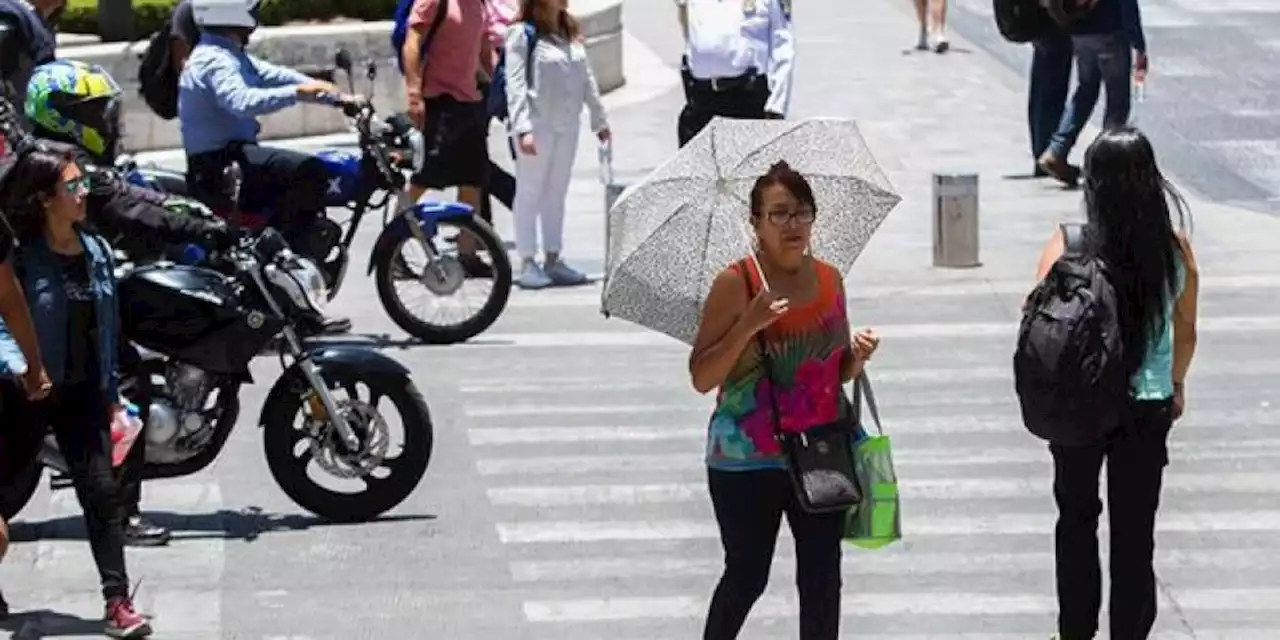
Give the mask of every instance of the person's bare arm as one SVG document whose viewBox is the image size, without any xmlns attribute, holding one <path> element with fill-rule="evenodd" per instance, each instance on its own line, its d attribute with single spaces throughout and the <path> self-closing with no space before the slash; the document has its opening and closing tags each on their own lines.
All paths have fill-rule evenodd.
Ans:
<svg viewBox="0 0 1280 640">
<path fill-rule="evenodd" d="M 1042 250 L 1040 260 L 1037 267 L 1036 278 L 1037 282 L 1043 280 L 1055 263 L 1065 252 L 1065 241 L 1061 229 L 1057 229 L 1053 234 Z"/>
<path fill-rule="evenodd" d="M 1192 362 L 1197 345 L 1197 329 L 1199 272 L 1190 243 L 1185 236 L 1179 235 L 1179 241 L 1182 251 L 1185 278 L 1182 292 L 1175 304 L 1173 322 L 1173 378 L 1175 385 L 1181 386 L 1185 380 Z"/>
<path fill-rule="evenodd" d="M 415 28 L 407 29 L 405 40 L 402 52 L 406 90 L 410 100 L 421 99 L 422 75 L 422 46 L 424 39 L 424 30 Z"/>
<path fill-rule="evenodd" d="M 38 340 L 22 288 L 15 275 L 11 261 L 0 262 L 0 314 L 27 362 L 28 372 L 40 372 L 43 368 Z"/>
<path fill-rule="evenodd" d="M 742 320 L 749 302 L 743 277 L 735 270 L 727 269 L 716 277 L 704 306 L 699 327 L 689 359 L 689 370 L 693 387 L 700 393 L 706 393 L 721 386 L 735 365 L 742 352 L 749 345 L 755 334 Z"/>
</svg>

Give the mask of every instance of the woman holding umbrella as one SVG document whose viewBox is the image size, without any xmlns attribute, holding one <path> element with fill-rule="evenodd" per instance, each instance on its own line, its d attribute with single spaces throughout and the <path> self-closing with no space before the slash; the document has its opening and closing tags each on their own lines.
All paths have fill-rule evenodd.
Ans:
<svg viewBox="0 0 1280 640">
<path fill-rule="evenodd" d="M 880 341 L 869 329 L 851 337 L 842 275 L 837 268 L 811 255 L 810 236 L 818 213 L 814 191 L 806 178 L 781 161 L 756 181 L 748 196 L 755 246 L 751 255 L 723 270 L 714 280 L 702 312 L 689 363 L 692 385 L 702 394 L 718 388 L 717 405 L 711 417 L 707 449 L 710 492 L 725 554 L 725 569 L 712 600 L 703 639 L 726 640 L 736 638 L 752 606 L 766 588 L 781 518 L 785 514 L 795 539 L 800 611 L 800 640 L 835 640 L 839 635 L 843 514 L 810 514 L 797 503 L 779 443 L 775 437 L 774 404 L 781 430 L 798 432 L 836 420 L 841 408 L 841 384 L 858 376 Z"/>
</svg>

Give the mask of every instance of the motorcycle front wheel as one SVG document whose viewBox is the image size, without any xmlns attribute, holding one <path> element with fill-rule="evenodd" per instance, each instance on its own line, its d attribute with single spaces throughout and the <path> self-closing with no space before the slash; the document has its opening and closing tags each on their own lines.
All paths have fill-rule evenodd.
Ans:
<svg viewBox="0 0 1280 640">
<path fill-rule="evenodd" d="M 426 344 L 453 344 L 463 342 L 487 330 L 501 315 L 509 298 L 513 280 L 511 263 L 502 240 L 489 224 L 476 216 L 439 220 L 436 236 L 427 239 L 426 256 L 420 265 L 411 265 L 404 255 L 406 249 L 424 249 L 408 230 L 407 225 L 400 226 L 399 236 L 388 241 L 379 240 L 389 248 L 375 256 L 375 283 L 379 298 L 389 317 L 403 330 Z M 404 298 L 410 293 L 427 293 L 433 300 L 466 303 L 473 299 L 468 293 L 473 284 L 480 290 L 484 281 L 492 282 L 489 291 L 476 295 L 481 301 L 478 308 L 453 321 L 424 318 L 411 311 Z M 457 254 L 455 240 L 462 234 L 469 234 L 476 242 L 476 255 L 469 258 Z M 489 273 L 477 274 L 475 268 Z M 392 226 L 383 231 L 392 234 Z"/>
<path fill-rule="evenodd" d="M 290 393 L 281 396 L 264 410 L 264 450 L 272 476 L 285 494 L 301 507 L 327 520 L 335 522 L 368 522 L 400 504 L 415 490 L 428 468 L 433 446 L 433 427 L 427 405 L 415 385 L 406 377 L 352 375 L 340 376 L 326 375 L 326 381 L 345 420 L 362 442 L 358 451 L 351 451 L 342 444 L 330 425 L 308 419 L 308 396 Z M 383 413 L 382 400 L 387 401 L 400 417 L 402 435 L 398 451 L 392 451 L 390 425 Z M 331 488 L 309 475 L 313 468 L 326 482 L 335 480 L 355 485 L 354 491 Z"/>
</svg>

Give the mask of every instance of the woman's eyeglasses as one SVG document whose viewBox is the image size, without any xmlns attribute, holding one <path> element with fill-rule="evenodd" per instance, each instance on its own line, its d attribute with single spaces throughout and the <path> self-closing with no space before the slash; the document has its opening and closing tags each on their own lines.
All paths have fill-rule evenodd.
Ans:
<svg viewBox="0 0 1280 640">
<path fill-rule="evenodd" d="M 64 187 L 69 195 L 76 196 L 86 196 L 90 191 L 90 182 L 88 176 L 82 176 L 64 181 Z"/>
<path fill-rule="evenodd" d="M 802 208 L 792 211 L 787 211 L 777 210 L 767 212 L 766 216 L 771 223 L 780 227 L 792 224 L 803 226 L 811 225 L 816 220 L 816 213 L 814 209 L 808 208 Z"/>
</svg>

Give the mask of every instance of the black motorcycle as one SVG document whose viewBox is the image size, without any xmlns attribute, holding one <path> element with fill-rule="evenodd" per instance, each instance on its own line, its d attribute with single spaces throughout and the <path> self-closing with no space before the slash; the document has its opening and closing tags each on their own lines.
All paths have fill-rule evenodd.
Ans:
<svg viewBox="0 0 1280 640">
<path fill-rule="evenodd" d="M 221 269 L 161 262 L 123 269 L 117 285 L 123 335 L 142 352 L 141 372 L 130 379 L 143 389 L 121 387 L 126 397 L 145 397 L 145 422 L 140 438 L 146 438 L 144 480 L 186 476 L 204 469 L 215 459 L 227 441 L 239 415 L 239 387 L 253 381 L 248 365 L 267 345 L 278 339 L 283 345 L 278 354 L 284 371 L 268 393 L 259 419 L 269 469 L 282 490 L 300 506 L 330 521 L 355 522 L 371 520 L 402 502 L 415 489 L 427 470 L 433 445 L 433 428 L 427 406 L 405 366 L 368 347 L 304 342 L 294 329 L 298 318 L 317 313 L 325 290 L 324 279 L 313 263 L 292 253 L 276 233 L 241 240 L 236 248 L 212 259 Z M 53 470 L 52 489 L 70 487 L 67 465 L 50 434 L 33 465 L 17 474 L 13 486 L 0 487 L 0 513 L 9 520 L 25 506 L 37 488 L 44 466 Z M 358 486 L 351 493 L 327 488 L 307 475 L 313 460 L 320 471 Z M 385 397 L 401 416 L 402 434 L 398 449 L 393 451 L 391 429 L 378 404 Z M 238 193 L 238 166 L 228 171 Z"/>
</svg>

